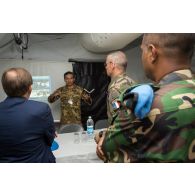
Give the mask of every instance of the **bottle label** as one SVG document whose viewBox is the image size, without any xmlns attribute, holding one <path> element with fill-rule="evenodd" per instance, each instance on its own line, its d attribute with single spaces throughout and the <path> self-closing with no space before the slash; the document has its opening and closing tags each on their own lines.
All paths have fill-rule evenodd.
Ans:
<svg viewBox="0 0 195 195">
<path fill-rule="evenodd" d="M 93 130 L 94 130 L 93 126 L 87 126 L 87 133 L 89 134 L 93 134 Z"/>
</svg>

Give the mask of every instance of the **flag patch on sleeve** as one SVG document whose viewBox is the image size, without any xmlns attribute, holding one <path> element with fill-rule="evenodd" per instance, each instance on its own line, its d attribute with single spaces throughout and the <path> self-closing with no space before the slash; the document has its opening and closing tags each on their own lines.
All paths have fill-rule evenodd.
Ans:
<svg viewBox="0 0 195 195">
<path fill-rule="evenodd" d="M 112 105 L 113 110 L 117 110 L 120 106 L 120 102 L 116 101 L 114 101 L 113 100 Z"/>
</svg>

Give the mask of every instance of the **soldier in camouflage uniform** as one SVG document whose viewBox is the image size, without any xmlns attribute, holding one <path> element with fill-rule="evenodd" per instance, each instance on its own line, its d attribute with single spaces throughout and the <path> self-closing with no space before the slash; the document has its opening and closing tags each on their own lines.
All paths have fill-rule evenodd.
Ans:
<svg viewBox="0 0 195 195">
<path fill-rule="evenodd" d="M 64 75 L 64 80 L 66 83 L 66 85 L 62 87 L 59 88 L 51 94 L 48 98 L 48 102 L 52 103 L 59 99 L 60 97 L 61 105 L 61 116 L 60 123 L 61 125 L 70 124 L 81 124 L 81 99 L 85 101 L 86 103 L 90 104 L 93 102 L 92 101 L 89 95 L 80 87 L 74 84 L 75 79 L 73 73 L 68 71 Z"/>
<path fill-rule="evenodd" d="M 109 54 L 106 59 L 105 67 L 106 69 L 107 75 L 111 77 L 111 81 L 108 87 L 107 107 L 108 123 L 111 124 L 113 117 L 115 114 L 115 110 L 113 109 L 113 105 L 115 101 L 123 91 L 127 89 L 134 84 L 134 81 L 125 74 L 127 65 L 127 60 L 126 56 L 123 52 L 119 51 L 117 51 Z"/>
<path fill-rule="evenodd" d="M 122 107 L 120 108 L 112 125 L 108 128 L 106 132 L 102 133 L 101 138 L 97 141 L 98 143 L 96 151 L 99 157 L 106 162 L 195 162 L 195 80 L 190 69 L 193 52 L 194 42 L 194 34 L 147 34 L 144 35 L 141 47 L 142 51 L 142 59 L 146 75 L 151 79 L 160 85 L 160 89 L 156 91 L 151 110 L 145 118 L 139 119 L 134 116 L 131 111 Z"/>
</svg>

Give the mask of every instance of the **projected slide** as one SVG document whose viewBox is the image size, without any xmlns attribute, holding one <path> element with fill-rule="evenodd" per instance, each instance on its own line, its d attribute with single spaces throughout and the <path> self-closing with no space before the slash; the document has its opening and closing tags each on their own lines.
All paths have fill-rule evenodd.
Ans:
<svg viewBox="0 0 195 195">
<path fill-rule="evenodd" d="M 51 88 L 50 82 L 51 84 L 50 76 L 35 76 L 31 77 L 33 78 L 33 87 L 32 92 L 30 98 L 32 100 L 40 101 L 45 102 L 47 103 L 47 99 L 50 94 L 51 90 L 50 86 Z"/>
</svg>

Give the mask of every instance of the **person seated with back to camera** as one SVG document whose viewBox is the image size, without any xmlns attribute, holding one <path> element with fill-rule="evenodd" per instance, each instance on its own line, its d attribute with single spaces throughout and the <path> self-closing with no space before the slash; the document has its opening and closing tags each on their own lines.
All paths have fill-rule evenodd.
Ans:
<svg viewBox="0 0 195 195">
<path fill-rule="evenodd" d="M 2 78 L 2 85 L 7 97 L 4 101 L 0 102 L 0 162 L 7 163 L 51 163 L 55 163 L 55 158 L 50 148 L 54 140 L 55 135 L 55 131 L 53 117 L 49 106 L 45 103 L 34 101 L 29 99 L 32 89 L 32 83 L 33 85 L 32 77 L 28 71 L 22 68 L 10 68 L 3 73 Z"/>
</svg>

